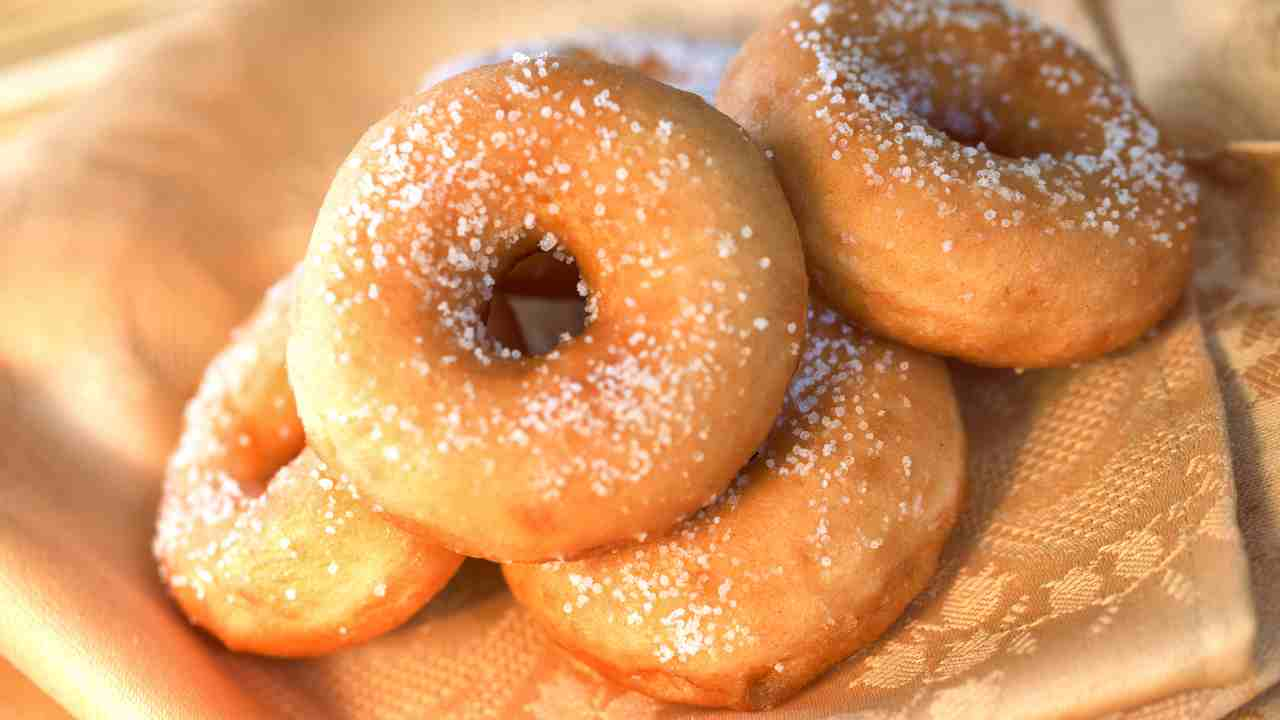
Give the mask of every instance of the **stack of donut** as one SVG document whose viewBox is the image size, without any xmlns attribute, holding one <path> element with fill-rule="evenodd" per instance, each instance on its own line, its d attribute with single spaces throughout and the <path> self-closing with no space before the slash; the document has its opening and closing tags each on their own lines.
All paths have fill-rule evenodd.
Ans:
<svg viewBox="0 0 1280 720">
<path fill-rule="evenodd" d="M 154 546 L 163 578 L 188 617 L 234 649 L 281 656 L 314 655 L 373 638 L 406 620 L 446 583 L 465 555 L 500 562 L 513 593 L 553 641 L 600 675 L 663 700 L 740 709 L 772 707 L 881 634 L 929 582 L 964 498 L 965 436 L 943 355 L 994 367 L 1039 367 L 1081 362 L 1126 345 L 1151 328 L 1175 303 L 1188 276 L 1197 190 L 1134 96 L 1061 35 L 996 0 L 807 0 L 760 28 L 721 74 L 731 52 L 721 45 L 664 38 L 586 36 L 451 65 L 432 73 L 429 87 L 371 127 L 338 172 L 318 217 L 306 257 L 213 363 L 187 413 L 186 430 L 169 467 Z M 576 336 L 508 296 L 514 294 L 580 304 Z"/>
</svg>

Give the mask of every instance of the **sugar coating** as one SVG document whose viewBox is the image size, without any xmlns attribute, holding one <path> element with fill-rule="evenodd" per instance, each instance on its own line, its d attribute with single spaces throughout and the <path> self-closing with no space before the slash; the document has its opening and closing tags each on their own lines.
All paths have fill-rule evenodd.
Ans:
<svg viewBox="0 0 1280 720">
<path fill-rule="evenodd" d="M 879 603 L 885 569 L 916 552 L 924 537 L 946 532 L 959 499 L 964 445 L 945 368 L 938 361 L 878 339 L 848 324 L 832 311 L 816 306 L 810 313 L 808 343 L 772 435 L 726 491 L 668 535 L 580 561 L 505 566 L 518 596 L 540 614 L 553 615 L 550 624 L 568 646 L 589 654 L 602 653 L 602 663 L 636 671 L 658 666 L 696 683 L 699 672 L 785 671 L 783 659 L 799 655 L 798 642 L 856 630 L 864 597 Z M 752 666 L 725 665 L 741 654 Z"/>
<path fill-rule="evenodd" d="M 368 458 L 352 464 L 367 492 L 430 525 L 460 518 L 421 500 L 407 484 L 424 477 L 425 491 L 489 496 L 495 478 L 515 485 L 511 500 L 556 505 L 567 495 L 626 499 L 621 516 L 683 492 L 687 512 L 700 503 L 691 490 L 709 483 L 697 467 L 705 456 L 728 468 L 727 448 L 697 449 L 738 432 L 764 434 L 768 418 L 735 423 L 716 410 L 746 391 L 734 378 L 767 361 L 774 367 L 760 385 L 761 396 L 782 398 L 787 364 L 753 354 L 756 348 L 776 347 L 794 363 L 802 336 L 782 330 L 803 317 L 804 277 L 789 215 L 782 234 L 775 214 L 739 201 L 737 166 L 758 152 L 740 130 L 696 100 L 602 64 L 519 54 L 514 60 L 447 80 L 369 132 L 334 184 L 351 190 L 323 216 L 305 262 L 304 295 L 326 316 L 292 341 L 304 364 L 326 363 L 340 383 L 315 380 L 297 364 L 294 376 L 311 438 L 331 436 L 326 453 Z M 540 358 L 527 358 L 488 335 L 483 318 L 500 277 L 514 260 L 535 249 L 564 253 L 580 266 L 587 313 L 586 330 Z M 401 354 L 386 357 L 374 339 L 411 326 Z M 466 462 L 468 478 L 442 477 L 448 462 Z M 752 167 L 767 192 L 773 179 L 760 157 Z M 642 81 L 646 98 L 662 90 L 663 102 L 633 102 Z M 647 481 L 652 492 L 627 489 Z"/>
<path fill-rule="evenodd" d="M 153 545 L 162 576 L 171 586 L 192 588 L 199 601 L 219 589 L 218 580 L 229 572 L 242 573 L 246 567 L 242 539 L 274 533 L 262 520 L 271 495 L 298 483 L 335 483 L 318 473 L 301 477 L 287 466 L 281 467 L 261 494 L 251 484 L 261 479 L 241 476 L 246 463 L 240 456 L 259 453 L 258 445 L 302 447 L 304 440 L 284 375 L 284 342 L 276 328 L 287 326 L 287 295 L 293 291 L 292 274 L 269 290 L 261 310 L 249 324 L 235 331 L 231 345 L 214 358 L 184 412 L 184 429 L 166 470 L 166 484 Z M 242 408 L 243 397 L 265 387 L 279 395 L 261 408 Z M 191 573 L 169 574 L 171 557 L 192 565 Z M 292 540 L 285 534 L 274 542 L 281 552 L 291 553 Z M 273 334 L 279 342 L 259 342 Z M 206 542 L 209 535 L 222 536 L 216 542 Z"/>
<path fill-rule="evenodd" d="M 334 542 L 340 542 L 339 531 L 360 511 L 358 490 L 342 476 L 333 476 L 322 463 L 310 467 L 287 463 L 273 473 L 263 492 L 254 492 L 251 479 L 236 471 L 252 466 L 237 455 L 257 453 L 260 440 L 242 430 L 276 434 L 273 444 L 300 447 L 305 442 L 284 375 L 285 346 L 280 328 L 287 327 L 294 276 L 290 275 L 269 290 L 260 311 L 248 325 L 237 330 L 229 347 L 213 359 L 184 414 L 184 430 L 167 466 L 165 491 L 153 547 L 163 577 L 174 587 L 191 587 L 199 601 L 220 590 L 220 582 L 236 575 L 236 586 L 249 584 L 248 574 L 255 571 L 249 540 L 275 537 L 274 545 L 294 562 L 300 559 L 298 546 L 272 518 L 268 504 L 301 485 L 310 486 L 329 510 L 316 521 L 333 530 Z M 252 403 L 261 388 L 274 389 L 271 413 L 257 412 L 266 408 L 243 407 L 247 397 Z M 193 569 L 178 575 L 169 575 L 170 557 Z M 297 600 L 297 589 L 281 588 L 276 591 L 286 600 Z M 328 560 L 325 571 L 336 574 L 336 564 Z M 274 427 L 254 427 L 274 421 Z"/>
<path fill-rule="evenodd" d="M 709 103 L 713 102 L 724 69 L 737 50 L 734 45 L 717 41 L 673 35 L 637 33 L 582 32 L 562 37 L 543 40 L 533 40 L 503 47 L 492 51 L 454 59 L 430 69 L 420 83 L 420 90 L 424 90 L 444 80 L 480 66 L 510 61 L 513 57 L 559 56 L 585 54 L 605 62 L 637 68 L 657 79 L 700 96 Z"/>
<path fill-rule="evenodd" d="M 291 274 L 269 290 L 262 305 L 250 322 L 235 331 L 231 344 L 212 361 L 186 410 L 179 445 L 169 460 L 153 546 L 161 575 L 194 622 L 207 627 L 229 644 L 272 654 L 290 654 L 287 647 L 272 646 L 276 631 L 311 651 L 366 639 L 367 627 L 357 636 L 325 624 L 339 592 L 324 598 L 326 584 L 352 596 L 385 597 L 387 582 L 417 583 L 425 573 L 417 569 L 397 576 L 398 560 L 424 568 L 440 563 L 440 556 L 417 551 L 418 541 L 379 518 L 344 474 L 335 472 L 303 448 L 305 441 L 285 372 L 286 342 L 295 276 Z M 441 565 L 442 583 L 461 559 L 446 557 Z M 289 605 L 306 602 L 313 616 L 300 618 Z"/>
<path fill-rule="evenodd" d="M 1054 219 L 1040 228 L 1046 234 L 1086 230 L 1112 237 L 1118 248 L 1152 245 L 1164 248 L 1189 242 L 1186 231 L 1197 202 L 1198 188 L 1178 158 L 1160 144 L 1160 133 L 1126 86 L 1111 78 L 1073 42 L 1003 0 L 834 0 L 827 2 L 806 1 L 783 30 L 795 47 L 811 56 L 813 71 L 804 77 L 796 94 L 825 132 L 831 159 L 846 165 L 871 186 L 910 186 L 930 196 L 940 218 L 960 212 L 978 214 L 993 232 L 1022 226 L 1031 208 L 1049 209 Z M 1002 140 L 1016 145 L 1016 158 L 1000 153 Z M 1040 105 L 1028 110 L 1028 97 Z M 1029 82 L 1030 91 L 1014 89 Z"/>
</svg>

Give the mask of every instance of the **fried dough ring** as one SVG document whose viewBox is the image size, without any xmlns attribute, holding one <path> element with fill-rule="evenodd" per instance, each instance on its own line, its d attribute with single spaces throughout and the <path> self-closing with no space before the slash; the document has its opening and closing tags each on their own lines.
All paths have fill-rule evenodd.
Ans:
<svg viewBox="0 0 1280 720">
<path fill-rule="evenodd" d="M 1197 203 L 1196 186 L 1136 99 L 1071 41 L 1004 3 L 993 0 L 807 0 L 784 12 L 753 35 L 727 71 L 717 104 L 770 149 L 801 229 L 811 274 L 820 292 L 848 316 L 877 333 L 926 350 L 990 366 L 1030 367 L 1067 365 L 1122 347 L 1153 326 L 1178 300 L 1189 276 Z"/>
<path fill-rule="evenodd" d="M 363 497 L 350 482 L 307 449 L 286 377 L 285 357 L 294 279 L 291 275 L 271 290 L 253 317 L 236 332 L 232 344 L 214 359 L 187 410 L 180 445 L 168 464 L 154 547 L 163 580 L 191 622 L 208 630 L 233 650 L 276 656 L 313 656 L 365 641 L 400 625 L 428 601 L 452 576 L 463 559 L 404 529 L 402 523 Z"/>
<path fill-rule="evenodd" d="M 505 565 L 503 571 L 514 594 L 557 643 L 580 661 L 618 683 L 667 701 L 744 709 L 765 708 L 784 701 L 825 670 L 873 640 L 892 623 L 931 577 L 964 495 L 965 438 L 947 369 L 942 361 L 854 329 L 833 312 L 816 308 L 810 318 L 808 346 L 772 436 L 725 494 L 667 535 L 577 561 Z"/>
<path fill-rule="evenodd" d="M 321 211 L 302 270 L 288 367 L 309 441 L 316 452 L 392 513 L 411 519 L 446 547 L 464 554 L 508 562 L 565 558 L 668 528 L 716 495 L 769 432 L 803 342 L 807 285 L 799 239 L 784 197 L 762 153 L 731 121 L 697 98 L 627 69 L 579 59 L 526 58 L 453 77 L 413 99 L 369 130 L 338 174 Z M 543 357 L 525 357 L 493 341 L 482 322 L 494 286 L 512 264 L 539 248 L 573 254 L 589 292 L 587 328 Z"/>
</svg>

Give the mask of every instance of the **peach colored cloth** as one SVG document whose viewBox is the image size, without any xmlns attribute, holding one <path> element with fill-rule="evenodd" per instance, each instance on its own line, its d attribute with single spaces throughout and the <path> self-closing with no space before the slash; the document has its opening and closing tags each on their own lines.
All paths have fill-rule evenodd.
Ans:
<svg viewBox="0 0 1280 720">
<path fill-rule="evenodd" d="M 86 717 L 381 717 L 675 718 L 707 714 L 669 706 L 577 676 L 513 603 L 494 566 L 471 560 L 447 591 L 407 626 L 368 645 L 319 660 L 285 662 L 233 655 L 188 626 L 162 592 L 149 551 L 162 463 L 175 438 L 180 409 L 208 359 L 270 281 L 298 257 L 332 170 L 363 128 L 412 87 L 427 65 L 460 51 L 583 26 L 639 26 L 739 37 L 778 2 L 643 0 L 633 2 L 454 0 L 359 9 L 355 3 L 297 1 L 226 4 L 195 14 L 139 43 L 134 61 L 98 93 L 0 157 L 0 544 L 0 652 L 74 714 Z M 1223 717 L 1280 679 L 1280 147 L 1227 142 L 1279 137 L 1280 71 L 1259 59 L 1275 50 L 1253 33 L 1275 10 L 1258 1 L 1186 1 L 1044 2 L 1035 4 L 1133 80 L 1173 131 L 1203 157 L 1205 215 L 1196 286 L 1160 329 L 1134 348 L 1073 369 L 1018 374 L 953 365 L 972 445 L 970 502 L 934 582 L 884 638 L 775 712 L 780 717 L 1045 717 L 1107 713 L 1146 718 Z"/>
</svg>

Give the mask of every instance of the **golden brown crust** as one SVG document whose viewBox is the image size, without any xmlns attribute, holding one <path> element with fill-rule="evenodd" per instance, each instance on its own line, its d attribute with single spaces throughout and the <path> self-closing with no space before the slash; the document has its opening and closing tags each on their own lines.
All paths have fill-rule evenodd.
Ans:
<svg viewBox="0 0 1280 720">
<path fill-rule="evenodd" d="M 783 702 L 831 666 L 879 636 L 928 583 L 964 495 L 965 441 L 946 366 L 939 360 L 856 330 L 830 311 L 817 309 L 810 318 L 810 342 L 773 435 L 727 493 L 666 536 L 574 562 L 504 565 L 504 573 L 514 594 L 559 646 L 610 679 L 666 701 L 755 710 Z"/>
<path fill-rule="evenodd" d="M 214 360 L 187 411 L 183 436 L 167 470 L 154 547 L 163 580 L 192 623 L 205 628 L 233 650 L 292 657 L 318 655 L 374 638 L 406 621 L 446 583 L 463 560 L 410 531 L 407 525 L 372 505 L 340 474 L 332 471 L 307 448 L 286 376 L 285 357 L 293 283 L 292 275 L 271 290 L 253 318 L 237 331 L 233 343 Z"/>
<path fill-rule="evenodd" d="M 290 342 L 290 374 L 312 448 L 387 509 L 417 522 L 442 544 L 465 554 L 502 560 L 530 561 L 572 556 L 667 528 L 717 494 L 770 430 L 803 340 L 807 283 L 798 236 L 781 190 L 763 155 L 732 122 L 697 98 L 625 69 L 577 59 L 525 59 L 453 77 L 418 96 L 370 129 L 339 173 L 320 214 L 301 274 L 296 328 Z M 526 358 L 495 342 L 481 322 L 494 285 L 515 261 L 536 249 L 573 254 L 588 289 L 589 324 L 583 333 L 543 357 Z"/>
<path fill-rule="evenodd" d="M 926 350 L 986 365 L 1025 367 L 1065 365 L 1124 346 L 1157 322 L 1175 304 L 1189 276 L 1197 201 L 1196 188 L 1135 99 L 1071 42 L 996 0 L 950 0 L 918 4 L 901 0 L 812 0 L 798 4 L 756 32 L 728 69 L 717 102 L 771 152 L 799 223 L 813 282 L 830 302 L 874 331 Z"/>
</svg>

